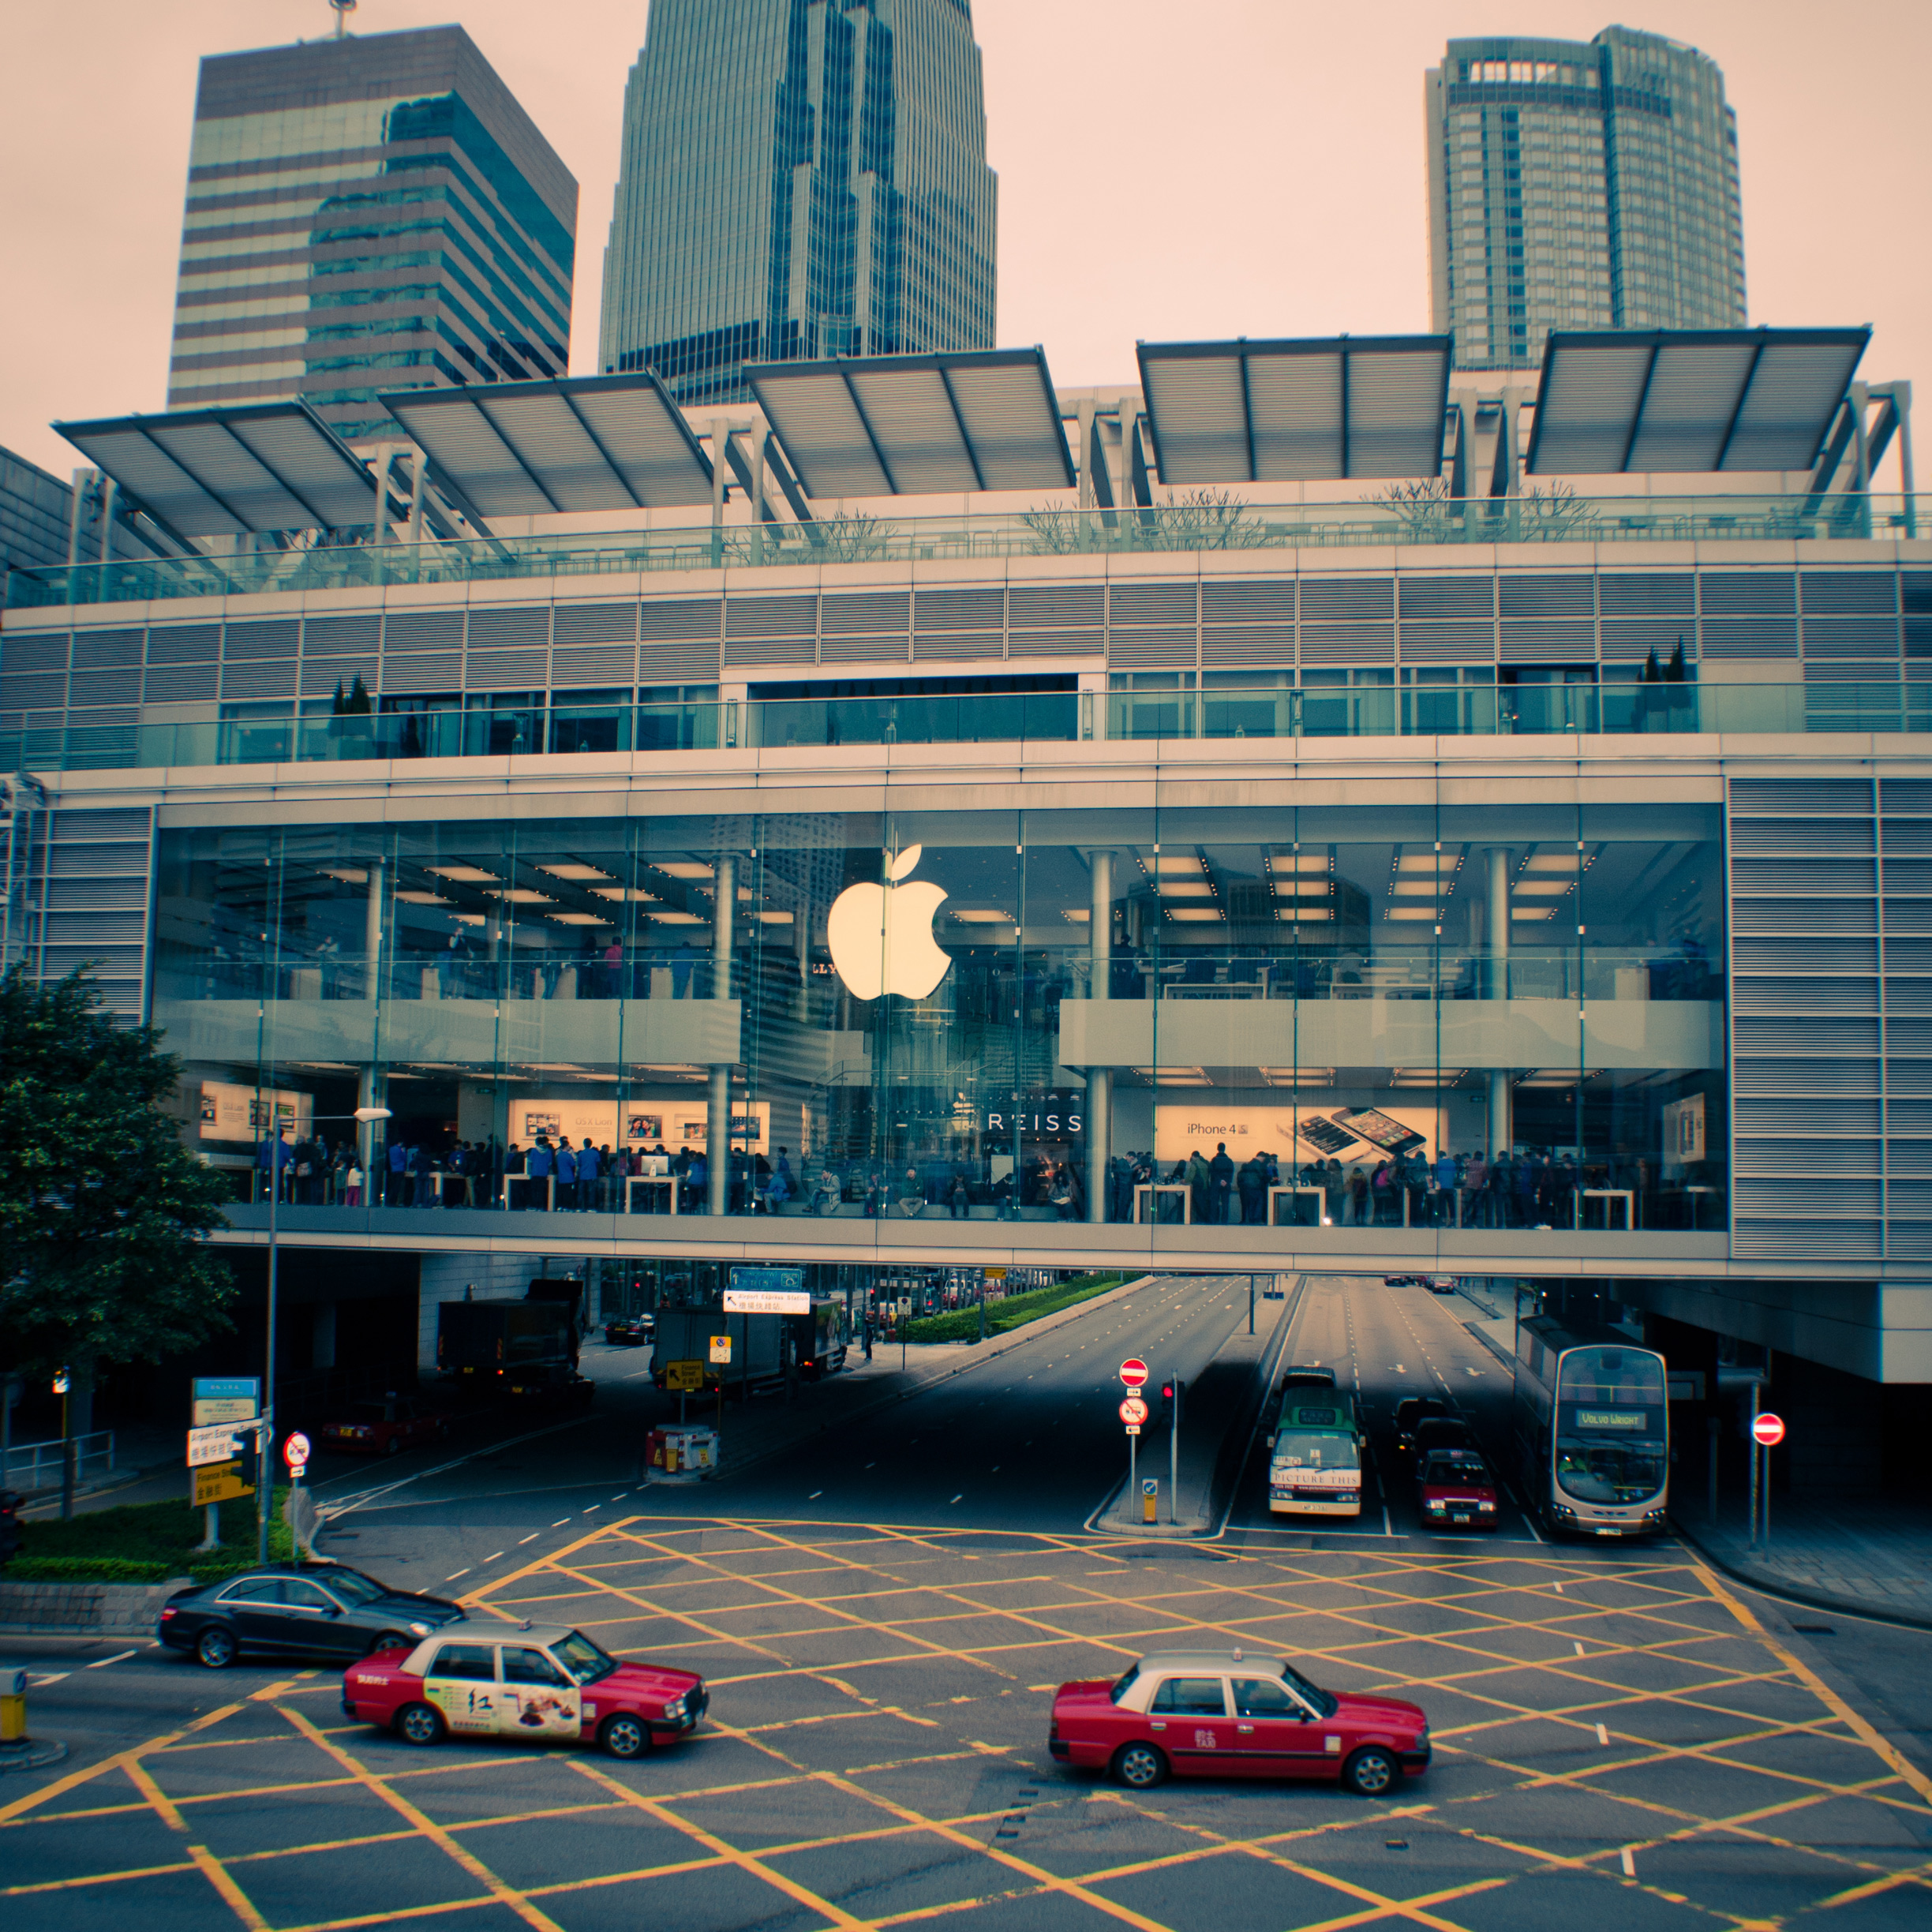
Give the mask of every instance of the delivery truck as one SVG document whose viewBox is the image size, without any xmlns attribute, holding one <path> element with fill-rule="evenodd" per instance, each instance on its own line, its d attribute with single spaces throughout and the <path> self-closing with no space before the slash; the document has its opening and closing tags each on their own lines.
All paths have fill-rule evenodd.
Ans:
<svg viewBox="0 0 1932 1932">
<path fill-rule="evenodd" d="M 578 1373 L 579 1337 L 576 1320 L 581 1284 L 552 1279 L 533 1281 L 526 1299 L 443 1302 L 438 1309 L 437 1366 L 463 1397 L 508 1399 L 569 1409 L 587 1406 L 593 1386 Z"/>
<path fill-rule="evenodd" d="M 672 1392 L 739 1394 L 781 1383 L 790 1363 L 804 1379 L 816 1379 L 844 1367 L 846 1346 L 844 1304 L 826 1299 L 814 1302 L 808 1314 L 725 1313 L 721 1307 L 658 1309 L 651 1371 L 655 1387 Z M 728 1339 L 728 1359 L 715 1361 L 713 1341 Z"/>
</svg>

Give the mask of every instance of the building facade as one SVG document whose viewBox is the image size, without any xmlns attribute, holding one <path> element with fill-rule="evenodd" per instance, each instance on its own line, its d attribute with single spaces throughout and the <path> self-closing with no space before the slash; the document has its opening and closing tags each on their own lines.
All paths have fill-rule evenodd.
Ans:
<svg viewBox="0 0 1932 1932">
<path fill-rule="evenodd" d="M 987 348 L 994 343 L 996 178 L 987 164 L 981 69 L 967 0 L 659 0 L 626 90 L 620 171 L 605 259 L 599 367 L 608 373 L 654 369 L 685 404 L 739 396 L 741 366 L 761 361 Z"/>
<path fill-rule="evenodd" d="M 154 555 L 158 547 L 144 541 L 132 530 L 117 495 L 96 471 L 77 472 L 80 497 L 77 519 L 75 483 L 63 481 L 10 451 L 0 447 L 0 574 L 16 567 L 65 565 L 72 559 L 99 561 L 104 555 L 123 560 Z"/>
<path fill-rule="evenodd" d="M 1721 71 L 1706 55 L 1661 36 L 1613 26 L 1586 43 L 1507 36 L 1453 40 L 1425 80 L 1425 135 L 1429 173 L 1432 327 L 1455 336 L 1458 368 L 1535 368 L 1552 328 L 1735 328 L 1746 321 L 1745 283 L 1735 117 L 1725 99 Z"/>
<path fill-rule="evenodd" d="M 394 424 L 374 399 L 379 391 L 563 374 L 567 366 L 577 183 L 465 32 L 446 27 L 309 43 L 204 59 L 197 93 L 168 392 L 170 409 L 301 396 L 346 437 L 379 434 Z"/>
</svg>

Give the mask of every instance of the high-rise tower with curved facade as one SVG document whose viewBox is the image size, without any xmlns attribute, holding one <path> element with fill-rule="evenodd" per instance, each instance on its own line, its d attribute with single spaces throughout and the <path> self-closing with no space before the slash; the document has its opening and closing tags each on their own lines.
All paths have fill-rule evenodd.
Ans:
<svg viewBox="0 0 1932 1932">
<path fill-rule="evenodd" d="M 605 266 L 599 365 L 607 373 L 653 368 L 684 403 L 732 398 L 750 361 L 986 348 L 994 343 L 997 178 L 987 165 L 980 61 L 968 0 L 656 0 L 626 91 L 620 168 Z"/>
<path fill-rule="evenodd" d="M 1735 328 L 1747 320 L 1736 128 L 1719 67 L 1705 54 L 1660 36 L 1612 26 L 1587 43 L 1510 36 L 1451 40 L 1443 64 L 1425 76 L 1433 327 L 1455 335 L 1458 367 L 1535 366 L 1551 328 Z"/>
</svg>

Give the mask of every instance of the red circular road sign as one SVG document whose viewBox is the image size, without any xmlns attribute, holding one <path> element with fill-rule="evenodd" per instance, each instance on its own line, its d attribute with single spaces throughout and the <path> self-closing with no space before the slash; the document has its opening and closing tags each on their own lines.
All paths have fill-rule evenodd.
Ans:
<svg viewBox="0 0 1932 1932">
<path fill-rule="evenodd" d="M 1147 1421 L 1149 1412 L 1147 1404 L 1136 1395 L 1130 1395 L 1121 1402 L 1118 1410 L 1120 1418 L 1125 1425 L 1136 1425 Z"/>
<path fill-rule="evenodd" d="M 311 1445 L 306 1436 L 298 1432 L 290 1435 L 286 1440 L 283 1446 L 284 1457 L 291 1470 L 298 1471 L 304 1468 L 309 1458 Z"/>
<path fill-rule="evenodd" d="M 1756 1442 L 1765 1447 L 1777 1446 L 1784 1440 L 1786 1432 L 1785 1425 L 1781 1417 L 1770 1412 L 1762 1412 L 1752 1419 L 1751 1432 Z"/>
<path fill-rule="evenodd" d="M 1121 1363 L 1118 1373 L 1120 1380 L 1129 1388 L 1138 1389 L 1148 1380 L 1150 1372 L 1145 1362 L 1137 1358 L 1130 1358 Z"/>
</svg>

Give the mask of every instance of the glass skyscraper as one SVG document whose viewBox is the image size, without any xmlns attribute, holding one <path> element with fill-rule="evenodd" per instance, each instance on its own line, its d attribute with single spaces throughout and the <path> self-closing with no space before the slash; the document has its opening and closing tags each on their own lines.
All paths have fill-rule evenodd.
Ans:
<svg viewBox="0 0 1932 1932">
<path fill-rule="evenodd" d="M 561 375 L 567 372 L 578 189 L 575 179 L 466 34 L 451 26 L 304 43 L 203 59 L 197 94 L 168 394 L 174 409 L 301 396 L 346 437 L 395 431 L 375 399 L 380 390 Z"/>
<path fill-rule="evenodd" d="M 1508 36 L 1451 40 L 1443 65 L 1426 74 L 1425 112 L 1431 197 L 1432 326 L 1455 335 L 1458 368 L 1536 366 L 1550 329 L 1739 327 L 1747 320 L 1735 119 L 1725 99 L 1721 71 L 1705 54 L 1661 36 L 1612 26 L 1587 43 Z"/>
<path fill-rule="evenodd" d="M 987 348 L 995 342 L 996 177 L 987 165 L 980 58 L 965 0 L 654 0 L 644 47 L 627 84 L 620 170 L 605 260 L 599 365 L 608 373 L 653 367 L 685 403 L 736 396 L 747 361 Z"/>
</svg>

